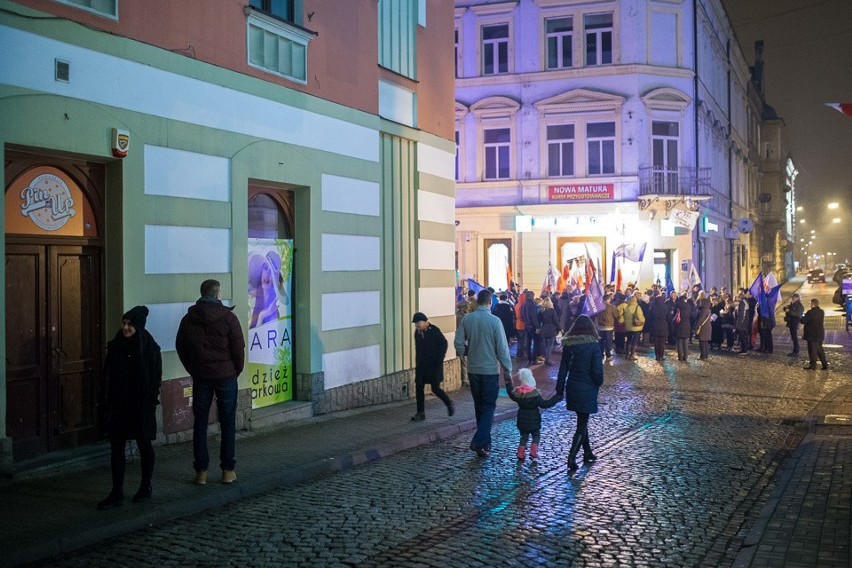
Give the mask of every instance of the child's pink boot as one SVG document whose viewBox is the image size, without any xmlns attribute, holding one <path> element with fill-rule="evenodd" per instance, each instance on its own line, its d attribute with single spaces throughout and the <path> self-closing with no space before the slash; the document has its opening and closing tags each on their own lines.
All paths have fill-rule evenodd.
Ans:
<svg viewBox="0 0 852 568">
<path fill-rule="evenodd" d="M 524 445 L 519 445 L 517 451 L 517 459 L 520 460 L 524 460 L 525 458 L 525 451 L 526 449 Z"/>
<path fill-rule="evenodd" d="M 532 445 L 531 443 L 530 453 L 530 457 L 536 460 L 539 456 L 538 455 L 538 444 L 534 443 Z"/>
</svg>

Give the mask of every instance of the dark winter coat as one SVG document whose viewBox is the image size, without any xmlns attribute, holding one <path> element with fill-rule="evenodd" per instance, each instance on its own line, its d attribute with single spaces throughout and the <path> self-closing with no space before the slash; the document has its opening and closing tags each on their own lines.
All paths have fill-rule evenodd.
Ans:
<svg viewBox="0 0 852 568">
<path fill-rule="evenodd" d="M 130 339 L 125 338 L 120 330 L 108 344 L 104 371 L 106 379 L 105 401 L 108 433 L 110 438 L 119 440 L 138 439 L 154 440 L 156 436 L 156 408 L 159 404 L 159 398 L 162 379 L 162 361 L 160 347 L 146 329 L 139 329 Z"/>
<path fill-rule="evenodd" d="M 551 308 L 546 308 L 539 314 L 540 326 L 540 335 L 542 338 L 549 337 L 555 337 L 559 327 L 559 321 L 555 309 Z"/>
<path fill-rule="evenodd" d="M 705 299 L 699 301 L 698 314 L 696 320 L 696 336 L 699 341 L 710 341 L 712 337 L 712 324 L 710 320 L 711 313 L 710 300 L 705 298 Z"/>
<path fill-rule="evenodd" d="M 515 316 L 513 307 L 508 302 L 500 301 L 492 310 L 493 315 L 497 316 L 500 320 L 502 324 L 507 337 L 511 337 L 515 335 Z"/>
<path fill-rule="evenodd" d="M 518 404 L 518 411 L 516 423 L 518 429 L 520 433 L 532 433 L 541 430 L 541 422 L 540 409 L 545 409 L 554 406 L 559 400 L 559 396 L 558 392 L 549 399 L 545 400 L 538 389 L 533 389 L 532 391 L 524 393 L 517 393 L 512 387 L 511 383 L 507 382 L 505 387 L 510 398 Z"/>
<path fill-rule="evenodd" d="M 176 337 L 176 350 L 181 362 L 189 374 L 195 379 L 219 380 L 238 376 L 243 371 L 245 356 L 245 341 L 239 321 L 232 308 L 224 306 L 219 300 L 203 297 L 190 307 L 187 314 L 182 318 Z"/>
<path fill-rule="evenodd" d="M 539 328 L 538 307 L 533 299 L 528 296 L 526 300 L 521 307 L 520 313 L 524 326 L 528 333 L 534 333 Z"/>
<path fill-rule="evenodd" d="M 567 336 L 562 339 L 563 350 L 560 367 L 557 378 L 556 393 L 564 393 L 567 409 L 575 412 L 592 414 L 598 412 L 598 391 L 603 382 L 602 354 L 597 337 L 583 335 Z"/>
<path fill-rule="evenodd" d="M 443 381 L 444 360 L 448 349 L 448 343 L 446 338 L 439 328 L 432 323 L 422 332 L 416 330 L 414 334 L 416 353 L 415 380 L 416 384 L 429 384 Z"/>
<path fill-rule="evenodd" d="M 807 341 L 816 341 L 820 342 L 824 341 L 825 336 L 824 321 L 824 312 L 819 306 L 811 308 L 803 317 L 802 321 L 804 325 L 802 338 Z"/>
<path fill-rule="evenodd" d="M 679 298 L 676 303 L 676 309 L 680 314 L 680 322 L 671 324 L 674 326 L 674 334 L 677 339 L 686 339 L 692 336 L 692 328 L 693 306 L 685 298 Z"/>
<path fill-rule="evenodd" d="M 802 316 L 804 315 L 804 305 L 799 301 L 792 303 L 787 307 L 785 319 L 787 327 L 793 328 L 797 328 L 801 323 Z"/>
<path fill-rule="evenodd" d="M 655 301 L 651 307 L 648 314 L 648 319 L 646 325 L 646 330 L 650 331 L 651 335 L 658 337 L 667 337 L 669 334 L 669 328 L 671 316 L 671 311 L 665 302 L 657 302 Z"/>
<path fill-rule="evenodd" d="M 735 313 L 735 327 L 738 332 L 747 332 L 751 333 L 752 327 L 752 318 L 753 312 L 750 311 L 748 301 L 744 299 L 738 302 Z"/>
</svg>

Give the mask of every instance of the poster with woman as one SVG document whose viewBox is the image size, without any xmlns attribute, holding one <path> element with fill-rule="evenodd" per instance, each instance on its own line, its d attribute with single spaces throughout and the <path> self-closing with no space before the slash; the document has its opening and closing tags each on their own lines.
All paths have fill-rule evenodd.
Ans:
<svg viewBox="0 0 852 568">
<path fill-rule="evenodd" d="M 252 399 L 252 408 L 260 408 L 292 399 L 292 323 L 291 302 L 293 241 L 285 239 L 264 239 L 254 238 L 248 240 L 248 381 Z"/>
</svg>

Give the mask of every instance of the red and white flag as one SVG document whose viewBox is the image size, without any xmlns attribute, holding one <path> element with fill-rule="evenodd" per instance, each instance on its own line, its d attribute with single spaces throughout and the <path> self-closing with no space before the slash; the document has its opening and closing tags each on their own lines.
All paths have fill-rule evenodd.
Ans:
<svg viewBox="0 0 852 568">
<path fill-rule="evenodd" d="M 852 103 L 824 103 L 828 106 L 835 109 L 840 112 L 849 117 L 852 117 Z"/>
</svg>

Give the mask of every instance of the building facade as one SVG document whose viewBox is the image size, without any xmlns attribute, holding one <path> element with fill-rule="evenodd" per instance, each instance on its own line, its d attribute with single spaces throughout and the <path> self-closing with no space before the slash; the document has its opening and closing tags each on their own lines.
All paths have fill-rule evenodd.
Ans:
<svg viewBox="0 0 852 568">
<path fill-rule="evenodd" d="M 452 5 L 448 0 L 358 0 L 345 5 L 331 0 L 222 0 L 212 9 L 202 0 L 151 3 L 129 0 L 23 0 L 5 3 L 0 16 L 0 142 L 5 160 L 3 305 L 5 370 L 0 383 L 0 461 L 5 471 L 47 453 L 82 446 L 98 440 L 103 346 L 119 327 L 122 313 L 138 303 L 149 306 L 148 328 L 163 348 L 164 378 L 159 430 L 160 440 L 183 440 L 191 429 L 191 383 L 174 350 L 175 331 L 205 278 L 219 279 L 224 302 L 234 306 L 246 333 L 248 369 L 240 376 L 239 426 L 255 428 L 276 421 L 409 397 L 414 359 L 411 314 L 422 310 L 448 334 L 454 330 L 454 237 Z"/>
<path fill-rule="evenodd" d="M 748 94 L 750 75 L 720 1 L 710 0 L 522 0 L 487 2 L 461 0 L 455 3 L 457 188 L 456 221 L 459 276 L 498 288 L 506 287 L 506 265 L 521 285 L 538 290 L 552 265 L 557 276 L 591 259 L 607 281 L 637 282 L 644 287 L 669 281 L 678 289 L 696 282 L 696 273 L 707 286 L 740 287 L 748 281 L 749 238 L 740 219 L 748 218 Z M 621 245 L 646 246 L 641 262 L 613 254 Z"/>
</svg>

